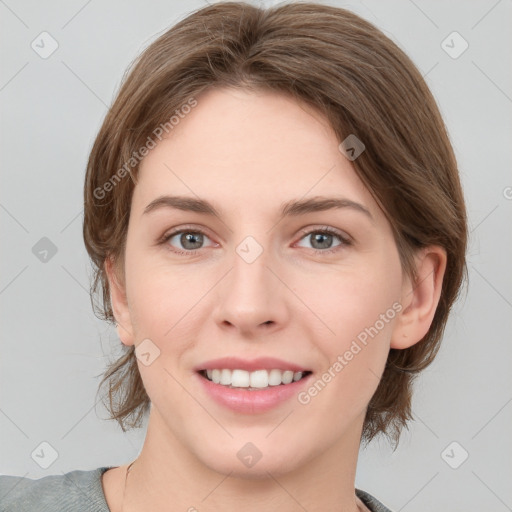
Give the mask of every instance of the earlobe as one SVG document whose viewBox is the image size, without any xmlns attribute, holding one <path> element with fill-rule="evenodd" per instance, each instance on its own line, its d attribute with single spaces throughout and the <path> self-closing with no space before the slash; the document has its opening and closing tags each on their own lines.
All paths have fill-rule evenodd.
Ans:
<svg viewBox="0 0 512 512">
<path fill-rule="evenodd" d="M 440 299 L 447 258 L 446 251 L 440 246 L 429 246 L 419 251 L 415 259 L 417 274 L 417 280 L 413 283 L 410 279 L 406 279 L 403 286 L 401 302 L 403 309 L 395 324 L 390 347 L 396 349 L 405 349 L 419 342 L 427 333 L 432 323 Z"/>
<path fill-rule="evenodd" d="M 126 294 L 126 288 L 124 283 L 118 278 L 118 271 L 115 267 L 115 265 L 110 257 L 105 259 L 104 267 L 108 278 L 111 304 L 113 313 L 116 321 L 116 330 L 121 341 L 124 345 L 129 346 L 134 344 L 134 340 L 133 331 L 129 309 Z"/>
</svg>

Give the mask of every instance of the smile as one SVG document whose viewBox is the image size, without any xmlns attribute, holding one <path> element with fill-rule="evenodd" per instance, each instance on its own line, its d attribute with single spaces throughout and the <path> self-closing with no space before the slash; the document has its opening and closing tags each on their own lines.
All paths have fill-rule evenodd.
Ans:
<svg viewBox="0 0 512 512">
<path fill-rule="evenodd" d="M 264 389 L 273 386 L 287 385 L 300 380 L 311 373 L 310 371 L 300 372 L 294 372 L 290 370 L 283 370 L 277 369 L 267 370 L 263 369 L 250 372 L 242 369 L 209 369 L 200 371 L 202 376 L 214 383 L 231 388 L 240 388 L 250 390 Z"/>
<path fill-rule="evenodd" d="M 221 406 L 237 413 L 248 414 L 263 413 L 286 403 L 303 391 L 312 377 L 312 371 L 295 372 L 288 370 L 283 371 L 279 369 L 250 371 L 234 369 L 207 369 L 196 371 L 195 375 L 199 381 L 200 386 L 208 399 Z"/>
</svg>

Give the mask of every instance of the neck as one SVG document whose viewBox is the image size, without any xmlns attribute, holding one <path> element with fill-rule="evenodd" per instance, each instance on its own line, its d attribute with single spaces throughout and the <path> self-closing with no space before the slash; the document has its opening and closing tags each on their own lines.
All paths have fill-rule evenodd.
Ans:
<svg viewBox="0 0 512 512">
<path fill-rule="evenodd" d="M 323 452 L 299 467 L 288 471 L 275 470 L 271 472 L 262 470 L 249 474 L 240 474 L 233 471 L 221 473 L 203 464 L 194 454 L 190 453 L 166 427 L 156 410 L 152 406 L 147 432 L 142 451 L 126 475 L 122 512 L 134 512 L 147 510 L 168 512 L 171 505 L 173 510 L 210 512 L 209 511 L 237 512 L 242 509 L 246 512 L 256 512 L 278 508 L 282 512 L 295 512 L 299 510 L 322 510 L 352 512 L 364 510 L 355 495 L 354 483 L 362 421 L 334 446 L 330 446 Z"/>
</svg>

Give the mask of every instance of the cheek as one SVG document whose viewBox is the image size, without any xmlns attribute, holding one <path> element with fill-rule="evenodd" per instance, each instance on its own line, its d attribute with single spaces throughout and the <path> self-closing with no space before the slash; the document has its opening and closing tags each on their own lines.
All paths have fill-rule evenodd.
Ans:
<svg viewBox="0 0 512 512">
<path fill-rule="evenodd" d="M 310 339 L 314 340 L 316 350 L 322 354 L 323 367 L 319 377 L 334 384 L 327 384 L 331 391 L 324 395 L 325 400 L 333 399 L 332 391 L 336 393 L 336 402 L 347 402 L 342 409 L 348 410 L 350 404 L 360 406 L 368 401 L 378 385 L 389 351 L 393 328 L 398 314 L 402 275 L 398 254 L 389 249 L 387 258 L 380 257 L 367 260 L 364 265 L 355 266 L 308 281 L 311 302 L 307 304 L 315 314 L 308 326 Z"/>
<path fill-rule="evenodd" d="M 198 272 L 185 271 L 177 265 L 170 265 L 161 254 L 149 255 L 138 252 L 132 248 L 131 256 L 127 261 L 127 270 L 130 274 L 128 293 L 132 323 L 136 331 L 144 329 L 144 332 L 139 332 L 139 336 L 149 337 L 154 336 L 158 339 L 164 340 L 172 335 L 180 326 L 182 318 L 187 319 L 205 292 L 206 284 Z"/>
<path fill-rule="evenodd" d="M 139 371 L 151 401 L 163 409 L 170 407 L 175 411 L 176 421 L 180 420 L 179 413 L 183 407 L 190 406 L 189 400 L 178 383 L 180 379 L 175 371 L 183 364 L 184 357 L 197 341 L 198 317 L 200 310 L 199 303 L 207 288 L 199 273 L 183 272 L 176 266 L 171 266 L 148 256 L 138 259 L 132 258 L 130 289 L 131 293 L 130 310 L 136 343 L 148 338 L 158 347 L 160 354 L 151 365 L 147 366 L 138 362 Z"/>
<path fill-rule="evenodd" d="M 329 335 L 325 337 L 329 346 L 333 346 L 332 339 L 338 340 L 342 345 L 376 324 L 378 329 L 384 334 L 390 334 L 392 320 L 396 317 L 396 312 L 393 306 L 400 297 L 401 288 L 400 271 L 393 270 L 386 272 L 373 269 L 360 272 L 341 273 L 337 276 L 331 275 L 324 278 L 312 280 L 309 284 L 309 292 L 307 296 L 311 298 L 310 308 L 323 321 Z M 382 322 L 382 315 L 384 315 L 384 326 Z"/>
</svg>

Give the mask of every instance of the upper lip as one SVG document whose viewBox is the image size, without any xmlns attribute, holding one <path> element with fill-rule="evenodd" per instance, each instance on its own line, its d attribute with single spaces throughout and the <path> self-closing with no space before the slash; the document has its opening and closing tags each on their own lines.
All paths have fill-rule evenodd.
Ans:
<svg viewBox="0 0 512 512">
<path fill-rule="evenodd" d="M 233 357 L 225 357 L 204 362 L 195 367 L 195 371 L 219 369 L 242 369 L 250 372 L 263 369 L 268 370 L 276 369 L 285 370 L 290 370 L 296 372 L 304 372 L 308 370 L 298 364 L 271 357 L 260 357 L 255 359 L 249 360 Z"/>
</svg>

